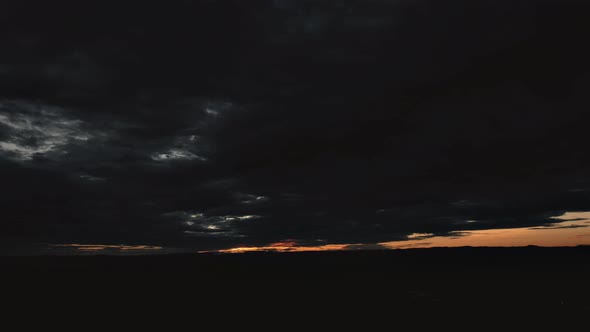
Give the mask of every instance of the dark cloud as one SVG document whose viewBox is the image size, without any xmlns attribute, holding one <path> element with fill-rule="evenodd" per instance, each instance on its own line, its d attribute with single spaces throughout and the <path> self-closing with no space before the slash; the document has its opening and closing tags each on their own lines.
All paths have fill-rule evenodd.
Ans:
<svg viewBox="0 0 590 332">
<path fill-rule="evenodd" d="M 0 237 L 21 246 L 37 243 L 118 243 L 205 249 L 241 245 L 262 245 L 290 238 L 304 245 L 332 243 L 368 243 L 406 239 L 412 234 L 452 235 L 461 230 L 548 226 L 566 211 L 590 210 L 587 142 L 589 55 L 583 43 L 589 31 L 586 3 L 571 1 L 341 1 L 321 3 L 314 1 L 180 1 L 158 6 L 105 1 L 91 4 L 62 0 L 50 2 L 11 1 L 0 15 L 0 36 L 4 46 L 0 59 L 0 180 L 4 189 L 0 194 Z"/>
<path fill-rule="evenodd" d="M 582 228 L 586 228 L 590 226 L 586 225 L 568 225 L 556 226 L 548 225 L 544 225 L 540 227 L 531 228 L 535 230 L 544 230 L 561 229 L 565 229 Z"/>
<path fill-rule="evenodd" d="M 344 247 L 344 250 L 385 250 L 389 248 L 379 244 L 351 244 L 353 245 L 348 245 Z"/>
</svg>

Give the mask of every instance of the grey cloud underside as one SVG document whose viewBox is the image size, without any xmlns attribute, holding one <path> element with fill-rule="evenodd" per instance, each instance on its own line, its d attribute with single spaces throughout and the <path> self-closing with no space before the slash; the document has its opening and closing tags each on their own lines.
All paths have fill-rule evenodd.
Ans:
<svg viewBox="0 0 590 332">
<path fill-rule="evenodd" d="M 241 1 L 190 1 L 169 3 L 162 8 L 146 4 L 140 7 L 106 2 L 89 5 L 72 1 L 38 2 L 32 12 L 25 1 L 14 1 L 0 16 L 3 51 L 0 55 L 0 125 L 1 237 L 16 246 L 37 243 L 132 243 L 204 249 L 263 244 L 291 238 L 306 244 L 379 242 L 405 238 L 414 233 L 457 236 L 461 230 L 532 226 L 557 227 L 555 217 L 566 211 L 590 211 L 590 157 L 587 146 L 589 55 L 583 44 L 588 31 L 586 5 L 575 1 L 338 1 L 330 2 L 277 0 L 252 3 Z M 62 5 L 76 16 L 54 11 Z"/>
</svg>

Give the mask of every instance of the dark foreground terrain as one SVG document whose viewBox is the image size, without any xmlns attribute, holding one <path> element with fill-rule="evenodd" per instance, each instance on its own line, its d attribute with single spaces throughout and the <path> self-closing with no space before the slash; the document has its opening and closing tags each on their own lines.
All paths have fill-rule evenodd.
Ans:
<svg viewBox="0 0 590 332">
<path fill-rule="evenodd" d="M 1 257 L 5 290 L 25 294 L 30 292 L 53 293 L 49 296 L 62 296 L 67 293 L 76 293 L 83 297 L 101 293 L 112 301 L 123 301 L 119 297 L 140 295 L 152 299 L 164 297 L 171 303 L 216 303 L 222 307 L 248 307 L 252 301 L 262 301 L 271 307 L 299 303 L 306 303 L 321 307 L 370 308 L 377 311 L 395 307 L 418 308 L 427 312 L 473 310 L 489 305 L 499 310 L 518 314 L 524 310 L 549 313 L 590 314 L 590 247 L 562 248 L 473 248 L 297 253 L 194 254 L 140 256 L 65 256 Z"/>
</svg>

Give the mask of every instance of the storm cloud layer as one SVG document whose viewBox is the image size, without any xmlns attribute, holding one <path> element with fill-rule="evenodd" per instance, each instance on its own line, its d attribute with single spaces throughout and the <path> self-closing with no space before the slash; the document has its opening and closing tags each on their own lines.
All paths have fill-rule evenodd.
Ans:
<svg viewBox="0 0 590 332">
<path fill-rule="evenodd" d="M 112 1 L 88 2 L 60 1 L 9 1 L 0 12 L 0 213 L 0 235 L 5 251 L 41 243 L 117 243 L 200 249 L 224 248 L 241 245 L 265 245 L 287 239 L 303 245 L 342 243 L 375 243 L 407 238 L 413 234 L 449 235 L 453 231 L 551 225 L 566 211 L 590 211 L 590 157 L 588 146 L 590 55 L 585 44 L 589 31 L 587 3 L 581 1 L 434 1 L 421 0 L 263 1 L 170 1 L 158 4 Z"/>
</svg>

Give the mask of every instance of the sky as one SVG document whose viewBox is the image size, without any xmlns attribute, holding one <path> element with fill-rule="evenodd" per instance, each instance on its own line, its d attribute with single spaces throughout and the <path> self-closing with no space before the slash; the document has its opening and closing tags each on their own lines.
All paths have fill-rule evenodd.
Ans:
<svg viewBox="0 0 590 332">
<path fill-rule="evenodd" d="M 190 0 L 159 3 L 52 1 L 6 1 L 0 16 L 0 255 L 16 254 L 104 252 L 108 253 L 215 252 L 380 249 L 444 246 L 570 246 L 590 244 L 590 155 L 588 148 L 590 55 L 585 42 L 590 31 L 587 3 L 570 0 L 349 0 L 327 1 L 297 0 Z"/>
</svg>

